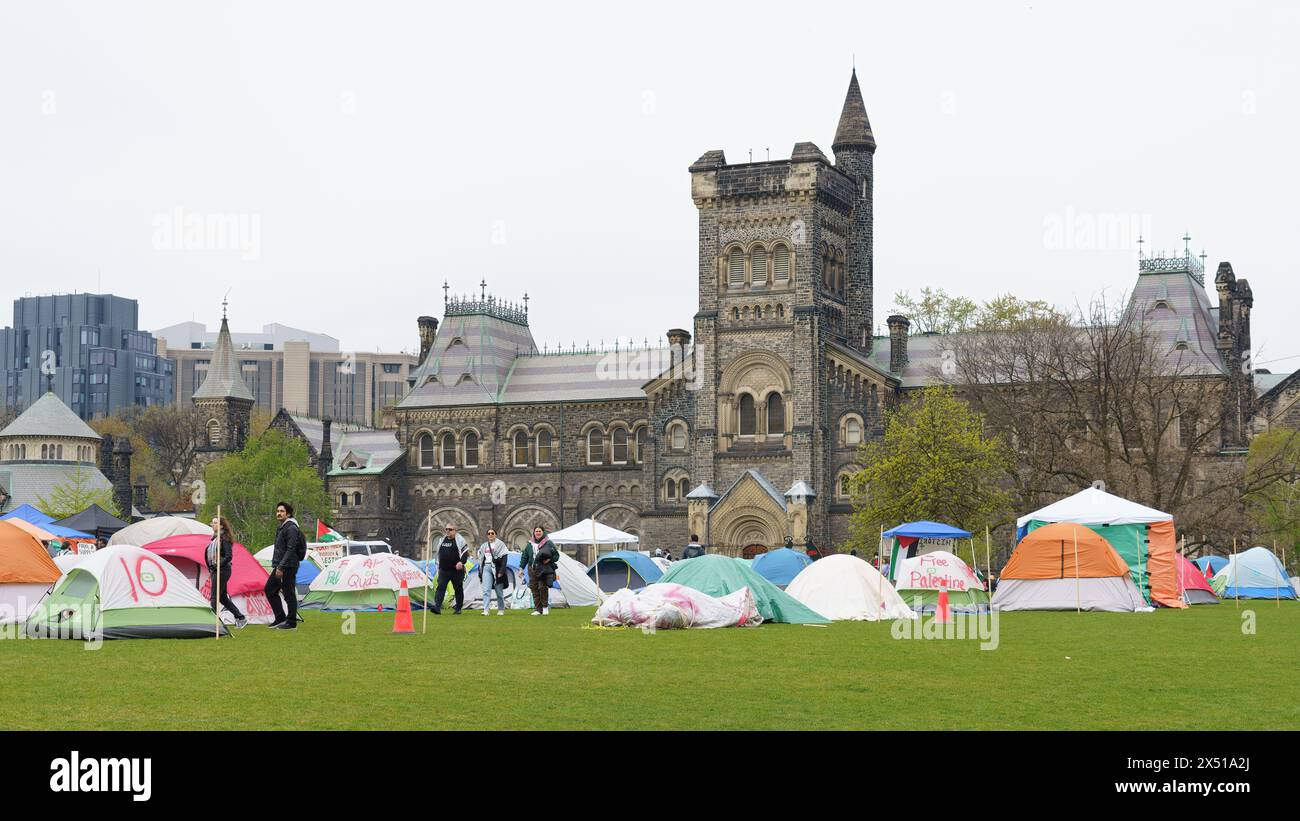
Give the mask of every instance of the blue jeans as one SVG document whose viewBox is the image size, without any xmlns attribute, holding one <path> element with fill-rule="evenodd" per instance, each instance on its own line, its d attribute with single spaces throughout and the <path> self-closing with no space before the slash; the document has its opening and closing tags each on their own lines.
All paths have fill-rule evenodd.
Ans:
<svg viewBox="0 0 1300 821">
<path fill-rule="evenodd" d="M 494 573 L 485 572 L 482 588 L 483 609 L 485 614 L 489 612 L 490 608 L 490 594 L 495 591 L 498 610 L 504 610 L 503 586 L 497 584 Z"/>
</svg>

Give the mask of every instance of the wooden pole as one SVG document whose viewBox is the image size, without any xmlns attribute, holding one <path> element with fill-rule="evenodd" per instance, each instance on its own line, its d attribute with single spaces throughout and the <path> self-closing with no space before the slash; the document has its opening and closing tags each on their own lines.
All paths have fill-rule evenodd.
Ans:
<svg viewBox="0 0 1300 821">
<path fill-rule="evenodd" d="M 218 526 L 215 533 L 216 545 L 215 565 L 213 575 L 213 588 L 215 595 L 214 615 L 215 619 L 215 639 L 219 640 L 221 627 L 220 612 L 221 602 L 220 579 L 220 557 L 222 544 L 221 522 L 221 507 L 218 503 L 216 514 Z"/>
<path fill-rule="evenodd" d="M 424 552 L 424 571 L 425 579 L 423 599 L 422 630 L 422 634 L 427 634 L 427 618 L 429 607 L 429 565 L 432 540 L 432 509 L 427 513 L 426 524 L 426 540 Z"/>
<path fill-rule="evenodd" d="M 878 600 L 880 609 L 884 610 L 883 597 L 883 560 L 881 555 L 883 551 L 883 523 L 880 526 L 880 537 L 878 543 L 877 559 L 878 581 Z"/>
<path fill-rule="evenodd" d="M 1227 581 L 1233 581 L 1233 577 L 1238 576 L 1236 564 L 1237 554 L 1237 539 L 1234 535 L 1233 542 L 1233 558 L 1230 567 L 1231 571 L 1228 576 Z M 1237 608 L 1239 609 L 1240 605 L 1239 603 L 1240 599 L 1238 586 L 1234 582 L 1233 586 L 1234 590 L 1234 597 Z"/>
<path fill-rule="evenodd" d="M 1280 608 L 1280 588 L 1275 588 L 1275 600 L 1276 606 Z M 1289 575 L 1286 571 L 1284 563 L 1283 566 L 1283 572 L 1284 582 L 1289 586 L 1290 582 L 1289 579 Z M 1277 544 L 1276 539 L 1273 542 L 1273 551 L 1276 558 L 1277 556 Z"/>
<path fill-rule="evenodd" d="M 992 597 L 991 549 L 990 546 L 990 531 L 986 524 L 986 579 L 989 596 Z"/>
<path fill-rule="evenodd" d="M 1077 535 L 1079 526 L 1077 524 L 1073 526 L 1072 532 L 1074 539 L 1074 555 L 1076 575 L 1076 612 L 1081 614 L 1081 591 L 1080 574 L 1078 560 L 1078 544 Z"/>
<path fill-rule="evenodd" d="M 1186 592 L 1184 570 L 1183 571 L 1184 561 L 1179 559 L 1177 563 L 1178 571 L 1177 580 L 1178 578 L 1180 600 L 1185 604 L 1191 604 L 1187 601 Z M 1184 533 L 1181 539 L 1181 543 L 1178 552 L 1178 556 L 1185 560 L 1185 545 L 1186 537 Z"/>
<path fill-rule="evenodd" d="M 593 560 L 596 570 L 596 583 L 599 590 L 600 587 L 599 572 L 599 557 L 597 541 L 596 521 L 593 514 L 591 518 L 592 524 L 592 538 Z"/>
</svg>

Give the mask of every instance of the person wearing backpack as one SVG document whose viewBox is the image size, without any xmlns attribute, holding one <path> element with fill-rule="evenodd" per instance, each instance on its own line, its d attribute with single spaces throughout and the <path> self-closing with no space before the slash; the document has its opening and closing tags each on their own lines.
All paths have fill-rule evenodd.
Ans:
<svg viewBox="0 0 1300 821">
<path fill-rule="evenodd" d="M 233 534 L 228 521 L 223 517 L 214 517 L 212 521 L 214 536 L 205 553 L 205 560 L 210 576 L 210 600 L 214 613 L 219 613 L 219 605 L 224 607 L 234 616 L 236 627 L 241 629 L 246 626 L 248 620 L 231 599 L 229 592 L 229 585 L 232 577 L 233 555 Z"/>
<path fill-rule="evenodd" d="M 274 618 L 271 629 L 293 630 L 297 629 L 297 603 L 296 578 L 299 565 L 306 555 L 306 541 L 293 514 L 293 506 L 287 502 L 279 502 L 274 513 L 279 523 L 276 534 L 272 558 L 272 573 L 266 584 L 264 591 L 271 606 Z M 288 611 L 281 609 L 280 599 L 282 594 Z"/>
</svg>

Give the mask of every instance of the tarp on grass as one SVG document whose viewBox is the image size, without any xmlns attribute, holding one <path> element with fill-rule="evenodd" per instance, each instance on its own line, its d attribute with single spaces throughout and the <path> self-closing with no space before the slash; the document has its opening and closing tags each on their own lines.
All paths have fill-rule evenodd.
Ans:
<svg viewBox="0 0 1300 821">
<path fill-rule="evenodd" d="M 681 584 L 719 599 L 746 587 L 751 589 L 755 605 L 765 621 L 770 621 L 799 624 L 824 624 L 830 620 L 812 610 L 765 579 L 744 562 L 720 555 L 713 554 L 675 562 L 659 582 Z"/>
<path fill-rule="evenodd" d="M 658 629 L 740 627 L 761 625 L 762 617 L 755 606 L 751 590 L 747 587 L 723 597 L 716 598 L 682 584 L 652 584 L 637 592 L 624 588 L 618 590 L 596 611 L 591 623 L 604 626 L 631 626 Z"/>
</svg>

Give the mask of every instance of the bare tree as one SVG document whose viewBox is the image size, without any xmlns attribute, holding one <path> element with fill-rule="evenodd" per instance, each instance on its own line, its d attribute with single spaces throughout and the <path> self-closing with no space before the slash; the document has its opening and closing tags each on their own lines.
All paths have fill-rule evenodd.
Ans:
<svg viewBox="0 0 1300 821">
<path fill-rule="evenodd" d="M 991 429 L 1006 436 L 1019 456 L 1008 478 L 1024 512 L 1100 481 L 1112 492 L 1170 513 L 1191 545 L 1208 540 L 1221 545 L 1250 529 L 1242 499 L 1254 486 L 1271 484 L 1288 469 L 1283 463 L 1254 465 L 1247 476 L 1244 451 L 1224 449 L 1225 433 L 1237 420 L 1237 407 L 1228 402 L 1231 378 L 1214 353 L 1158 339 L 1142 325 L 1140 312 L 1110 306 L 1103 298 L 1072 311 L 1007 310 L 980 323 L 975 330 L 957 334 L 936 376 L 954 387 L 984 417 Z"/>
<path fill-rule="evenodd" d="M 151 406 L 132 420 L 134 430 L 153 452 L 159 467 L 164 473 L 170 486 L 179 487 L 185 480 L 194 466 L 198 448 L 206 436 L 205 420 L 197 408 L 172 405 Z"/>
</svg>

